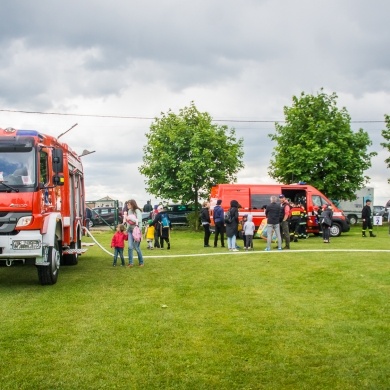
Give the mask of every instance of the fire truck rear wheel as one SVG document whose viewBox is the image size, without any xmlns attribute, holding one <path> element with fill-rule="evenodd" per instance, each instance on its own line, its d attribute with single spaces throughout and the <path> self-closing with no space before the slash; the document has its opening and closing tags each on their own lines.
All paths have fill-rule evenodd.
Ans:
<svg viewBox="0 0 390 390">
<path fill-rule="evenodd" d="M 57 281 L 60 264 L 60 257 L 58 241 L 57 237 L 56 237 L 54 246 L 51 246 L 46 249 L 45 256 L 47 258 L 43 259 L 50 264 L 47 266 L 37 266 L 39 282 L 43 285 L 54 285 Z"/>
</svg>

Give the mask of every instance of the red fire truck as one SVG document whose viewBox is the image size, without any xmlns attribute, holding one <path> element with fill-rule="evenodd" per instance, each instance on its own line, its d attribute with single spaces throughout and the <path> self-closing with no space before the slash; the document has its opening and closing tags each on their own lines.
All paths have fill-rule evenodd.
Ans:
<svg viewBox="0 0 390 390">
<path fill-rule="evenodd" d="M 307 213 L 307 233 L 319 234 L 319 228 L 317 212 L 325 203 L 332 206 L 333 214 L 332 225 L 330 229 L 331 236 L 338 236 L 343 232 L 348 232 L 350 229 L 349 221 L 341 210 L 336 207 L 327 197 L 314 187 L 306 184 L 301 184 L 300 183 L 287 185 L 279 184 L 222 184 L 212 187 L 210 197 L 210 203 L 211 215 L 218 199 L 222 199 L 222 205 L 225 211 L 230 208 L 230 201 L 234 199 L 241 205 L 238 215 L 251 214 L 257 228 L 265 217 L 265 208 L 270 202 L 270 196 L 283 194 L 288 198 L 295 203 L 300 203 L 304 206 Z"/>
<path fill-rule="evenodd" d="M 33 130 L 17 130 L 13 128 L 0 129 L 0 261 L 11 267 L 16 261 L 37 266 L 39 282 L 43 285 L 51 285 L 57 282 L 60 265 L 77 265 L 78 256 L 86 250 L 81 248 L 81 239 L 85 222 L 85 198 L 83 169 L 80 157 L 66 144 L 59 141 L 55 138 Z"/>
</svg>

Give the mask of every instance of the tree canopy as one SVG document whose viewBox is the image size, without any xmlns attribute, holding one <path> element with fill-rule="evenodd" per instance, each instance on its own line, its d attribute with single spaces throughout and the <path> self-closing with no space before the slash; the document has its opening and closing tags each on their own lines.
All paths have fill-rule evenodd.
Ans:
<svg viewBox="0 0 390 390">
<path fill-rule="evenodd" d="M 390 115 L 385 115 L 385 119 L 386 129 L 381 132 L 382 135 L 387 142 L 385 142 L 381 143 L 381 147 L 382 146 L 388 150 L 390 153 Z M 390 168 L 390 157 L 388 157 L 385 161 L 387 165 L 387 168 Z M 388 179 L 388 183 L 390 183 L 390 179 Z"/>
<path fill-rule="evenodd" d="M 363 173 L 371 166 L 371 158 L 378 153 L 366 151 L 372 143 L 367 132 L 361 129 L 354 133 L 351 128 L 349 115 L 346 108 L 338 109 L 336 105 L 337 94 L 326 95 L 322 90 L 316 95 L 307 95 L 303 91 L 299 97 L 293 96 L 293 102 L 291 107 L 284 107 L 285 123 L 275 123 L 276 132 L 268 136 L 278 144 L 274 148 L 269 168 L 269 175 L 280 182 L 288 184 L 301 181 L 311 184 L 327 195 L 330 199 L 353 200 L 355 192 L 366 184 L 370 178 Z"/>
<path fill-rule="evenodd" d="M 177 115 L 170 110 L 166 113 L 161 113 L 161 117 L 155 119 L 146 135 L 147 143 L 143 148 L 144 153 L 143 162 L 139 170 L 146 178 L 146 188 L 148 192 L 162 199 L 169 199 L 186 203 L 194 203 L 198 205 L 199 199 L 208 198 L 212 185 L 236 181 L 236 173 L 244 166 L 242 161 L 243 155 L 243 139 L 236 139 L 234 128 L 229 130 L 226 125 L 217 125 L 212 123 L 212 117 L 206 112 L 200 113 L 192 101 L 191 106 L 181 109 Z"/>
</svg>

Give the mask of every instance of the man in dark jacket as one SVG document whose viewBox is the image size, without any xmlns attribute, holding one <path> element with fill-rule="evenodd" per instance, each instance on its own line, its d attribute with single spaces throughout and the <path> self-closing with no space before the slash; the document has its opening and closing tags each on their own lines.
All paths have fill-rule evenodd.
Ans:
<svg viewBox="0 0 390 390">
<path fill-rule="evenodd" d="M 214 247 L 217 247 L 218 239 L 218 238 L 220 234 L 221 240 L 221 247 L 224 247 L 224 212 L 222 206 L 221 208 L 222 200 L 218 199 L 220 200 L 217 200 L 217 206 L 214 207 L 213 214 L 213 218 L 215 226 L 215 228 Z"/>
<path fill-rule="evenodd" d="M 265 212 L 267 219 L 267 246 L 264 251 L 271 251 L 271 246 L 273 231 L 275 231 L 277 237 L 278 243 L 278 250 L 282 250 L 282 243 L 279 223 L 280 219 L 281 209 L 280 205 L 276 203 L 277 197 L 272 195 L 270 198 L 271 203 L 267 206 Z"/>
<path fill-rule="evenodd" d="M 366 230 L 368 227 L 369 231 L 370 237 L 376 237 L 376 235 L 374 235 L 372 231 L 373 227 L 372 225 L 371 210 L 371 200 L 366 200 L 366 205 L 363 207 L 362 212 L 363 227 L 362 228 L 362 236 L 366 238 Z"/>
</svg>

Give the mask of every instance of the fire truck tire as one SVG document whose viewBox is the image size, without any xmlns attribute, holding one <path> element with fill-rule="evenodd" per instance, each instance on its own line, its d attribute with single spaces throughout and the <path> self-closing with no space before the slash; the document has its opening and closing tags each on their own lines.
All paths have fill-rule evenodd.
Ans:
<svg viewBox="0 0 390 390">
<path fill-rule="evenodd" d="M 54 285 L 57 281 L 60 264 L 60 258 L 59 247 L 57 238 L 55 239 L 55 245 L 47 248 L 45 261 L 49 262 L 49 266 L 37 266 L 39 282 L 43 285 Z"/>
<path fill-rule="evenodd" d="M 337 237 L 341 235 L 341 228 L 339 224 L 335 223 L 330 227 L 330 236 L 333 237 Z"/>
</svg>

